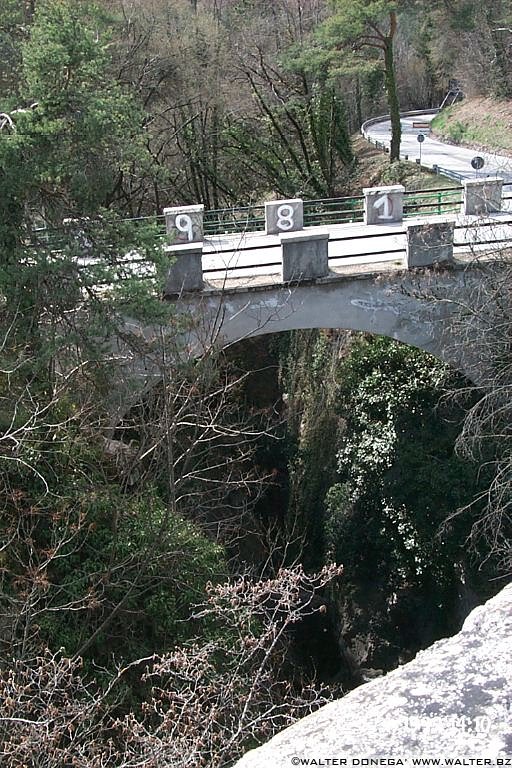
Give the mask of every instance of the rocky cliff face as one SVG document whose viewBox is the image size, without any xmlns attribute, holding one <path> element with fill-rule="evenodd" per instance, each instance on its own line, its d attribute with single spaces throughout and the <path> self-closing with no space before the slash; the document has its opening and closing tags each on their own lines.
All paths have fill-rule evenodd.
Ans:
<svg viewBox="0 0 512 768">
<path fill-rule="evenodd" d="M 248 753 L 236 764 L 236 768 L 288 768 L 295 765 L 331 766 L 372 765 L 412 765 L 412 757 L 460 759 L 451 765 L 482 765 L 512 766 L 512 584 L 495 597 L 471 612 L 458 635 L 437 642 L 428 649 L 419 653 L 414 660 L 386 675 L 360 687 L 282 732 L 265 745 Z M 379 762 L 361 759 L 381 758 Z M 451 764 L 441 759 L 438 765 Z"/>
</svg>

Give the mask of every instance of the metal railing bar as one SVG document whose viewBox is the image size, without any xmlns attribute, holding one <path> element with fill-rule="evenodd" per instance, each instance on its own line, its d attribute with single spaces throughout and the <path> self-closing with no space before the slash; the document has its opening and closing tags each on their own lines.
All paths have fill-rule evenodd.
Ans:
<svg viewBox="0 0 512 768">
<path fill-rule="evenodd" d="M 227 272 L 238 271 L 248 269 L 252 269 L 270 267 L 282 267 L 282 260 L 275 262 L 228 266 L 222 267 L 222 266 L 203 269 L 203 274 L 215 272 Z M 342 261 L 349 258 L 353 258 L 373 256 L 380 257 L 378 256 L 393 254 L 402 254 L 406 252 L 406 248 L 401 248 L 382 251 L 376 251 L 361 253 L 350 253 L 328 257 L 328 261 Z"/>
<path fill-rule="evenodd" d="M 444 200 L 446 201 L 420 202 L 414 203 L 412 202 L 404 205 L 404 210 L 411 210 L 421 208 L 435 208 L 451 206 L 460 206 L 461 201 L 457 200 Z"/>
<path fill-rule="evenodd" d="M 401 236 L 405 236 L 405 229 L 404 229 L 391 232 L 373 233 L 340 237 L 329 238 L 329 242 L 339 242 L 355 240 L 377 238 L 382 237 Z"/>
<path fill-rule="evenodd" d="M 424 191 L 416 191 L 407 195 L 404 194 L 404 196 L 410 196 L 414 198 L 449 197 L 456 195 L 461 196 L 462 192 L 462 188 L 459 188 L 448 191 L 444 190 L 430 191 L 432 190 Z"/>
<path fill-rule="evenodd" d="M 486 240 L 480 241 L 460 242 L 454 243 L 454 248 L 470 248 L 474 246 L 487 245 L 491 245 L 501 243 L 510 243 L 510 238 L 502 238 L 500 239 Z M 510 246 L 512 249 L 512 244 Z"/>
<path fill-rule="evenodd" d="M 203 269 L 203 274 L 214 272 L 223 272 L 234 271 L 238 270 L 259 268 L 268 267 L 282 266 L 282 261 L 277 262 L 272 262 L 260 264 L 239 265 L 231 266 L 222 266 L 211 268 Z"/>
<path fill-rule="evenodd" d="M 462 191 L 462 187 L 457 187 L 435 188 L 427 190 L 407 190 L 404 192 L 404 196 L 419 194 L 424 193 L 422 192 L 429 193 L 437 193 L 441 192 L 444 193 L 456 191 L 460 193 Z"/>
<path fill-rule="evenodd" d="M 403 248 L 397 248 L 395 249 L 389 249 L 382 251 L 377 251 L 358 253 L 354 253 L 344 254 L 341 256 L 329 256 L 328 261 L 340 259 L 361 257 L 372 256 L 378 256 L 390 254 L 401 253 L 405 253 L 407 249 Z"/>
<path fill-rule="evenodd" d="M 498 219 L 498 220 L 475 223 L 475 228 L 479 228 L 495 226 L 502 226 L 512 224 L 512 219 L 504 220 Z M 471 229 L 471 225 L 457 224 L 455 224 L 455 229 L 462 229 L 466 230 Z"/>
</svg>

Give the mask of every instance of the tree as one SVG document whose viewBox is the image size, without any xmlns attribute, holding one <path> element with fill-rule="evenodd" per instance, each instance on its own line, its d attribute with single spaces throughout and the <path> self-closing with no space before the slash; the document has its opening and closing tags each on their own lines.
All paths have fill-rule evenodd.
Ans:
<svg viewBox="0 0 512 768">
<path fill-rule="evenodd" d="M 195 618 L 210 623 L 209 638 L 183 647 L 174 653 L 152 660 L 143 677 L 153 688 L 146 717 L 139 719 L 130 714 L 119 726 L 119 735 L 125 748 L 124 764 L 150 765 L 156 755 L 159 762 L 181 768 L 191 763 L 209 768 L 222 768 L 229 765 L 251 745 L 264 743 L 278 731 L 320 707 L 332 698 L 335 688 L 326 686 L 319 691 L 313 674 L 305 675 L 293 656 L 293 637 L 301 629 L 301 622 L 313 615 L 325 613 L 326 607 L 321 594 L 327 585 L 336 583 L 342 572 L 342 568 L 325 568 L 316 574 L 306 575 L 300 567 L 282 570 L 272 579 L 253 582 L 245 578 L 209 589 L 207 602 L 196 610 Z"/>
<path fill-rule="evenodd" d="M 105 638 L 117 638 L 119 656 L 130 655 L 130 643 L 171 644 L 179 634 L 178 619 L 192 599 L 197 599 L 205 582 L 223 570 L 221 550 L 149 489 L 144 495 L 120 482 L 104 431 L 112 418 L 112 395 L 126 383 L 128 363 L 143 353 L 137 331 L 130 331 L 125 318 L 142 323 L 172 323 L 172 308 L 161 301 L 161 289 L 168 266 L 154 225 L 128 222 L 104 208 L 124 171 L 142 152 L 140 110 L 125 90 L 109 78 L 108 42 L 104 36 L 107 19 L 93 6 L 50 0 L 41 4 L 22 42 L 12 37 L 20 57 L 11 85 L 14 103 L 23 105 L 7 112 L 0 133 L 0 175 L 6 188 L 0 204 L 0 483 L 2 490 L 2 594 L 0 599 L 2 655 L 27 658 L 46 642 L 67 648 L 68 652 L 101 656 Z M 127 615 L 146 617 L 134 638 L 123 628 Z M 167 601 L 168 617 L 158 628 L 157 613 Z M 173 611 L 180 577 L 181 600 Z M 197 569 L 180 571 L 187 560 Z M 130 446 L 123 446 L 125 463 Z"/>
<path fill-rule="evenodd" d="M 416 41 L 416 47 L 426 64 L 431 76 L 441 93 L 446 92 L 450 81 L 456 78 L 467 96 L 493 96 L 497 98 L 510 98 L 512 83 L 509 53 L 511 33 L 511 10 L 509 0 L 498 0 L 491 4 L 482 4 L 460 0 L 448 3 L 443 0 L 435 0 L 430 3 L 421 3 L 419 8 L 412 5 L 409 24 L 412 24 L 412 36 Z"/>
<path fill-rule="evenodd" d="M 20 102 L 17 108 L 9 111 L 0 139 L 0 173 L 6 193 L 2 208 L 8 212 L 8 222 L 13 220 L 13 205 L 20 213 L 14 218 L 18 225 L 25 213 L 56 225 L 66 216 L 86 216 L 95 213 L 100 206 L 107 207 L 116 199 L 118 186 L 134 161 L 144 162 L 144 149 L 142 141 L 142 112 L 135 100 L 110 76 L 109 61 L 108 19 L 93 6 L 82 3 L 75 4 L 50 0 L 39 5 L 27 39 L 16 47 L 21 58 L 17 81 L 12 88 Z"/>
<path fill-rule="evenodd" d="M 325 496 L 337 478 L 337 461 L 336 456 L 345 422 L 340 416 L 338 404 L 341 383 L 340 376 L 343 354 L 350 347 L 350 335 L 344 331 L 293 331 L 282 338 L 280 353 L 281 361 L 280 380 L 286 405 L 286 435 L 288 466 L 288 494 L 285 520 L 289 553 L 295 553 L 307 567 L 318 567 L 326 561 L 325 522 Z"/>
<path fill-rule="evenodd" d="M 343 101 L 338 89 L 323 75 L 312 76 L 290 61 L 284 66 L 270 63 L 260 48 L 253 56 L 247 56 L 238 66 L 249 83 L 258 107 L 257 115 L 242 118 L 224 133 L 228 153 L 239 160 L 240 170 L 259 180 L 262 189 L 271 189 L 285 197 L 299 196 L 317 198 L 332 197 L 340 192 L 342 175 L 354 160 L 347 128 Z"/>
<path fill-rule="evenodd" d="M 321 46 L 327 46 L 332 70 L 342 72 L 365 70 L 378 65 L 376 59 L 381 58 L 384 70 L 384 79 L 391 120 L 392 133 L 390 155 L 390 161 L 399 160 L 401 134 L 400 109 L 396 80 L 394 57 L 394 43 L 398 27 L 397 11 L 398 3 L 394 0 L 334 0 L 334 13 L 320 26 L 318 38 Z"/>
<path fill-rule="evenodd" d="M 72 763 L 80 768 L 130 768 L 172 764 L 176 768 L 192 764 L 212 768 L 230 765 L 250 744 L 260 743 L 330 700 L 340 689 L 325 686 L 319 691 L 313 674 L 302 674 L 293 655 L 293 640 L 303 621 L 328 610 L 321 594 L 327 585 L 336 583 L 343 569 L 332 566 L 309 576 L 299 568 L 283 570 L 271 580 L 253 582 L 245 577 L 223 585 L 209 585 L 206 602 L 198 607 L 191 618 L 195 626 L 206 625 L 205 633 L 172 652 L 139 658 L 110 672 L 103 670 L 102 686 L 85 678 L 81 660 L 45 650 L 35 657 L 15 661 L 13 668 L 0 671 L 0 753 L 3 765 L 10 768 L 40 760 L 52 768 Z M 123 688 L 131 674 L 145 694 L 142 706 L 122 714 Z"/>
</svg>

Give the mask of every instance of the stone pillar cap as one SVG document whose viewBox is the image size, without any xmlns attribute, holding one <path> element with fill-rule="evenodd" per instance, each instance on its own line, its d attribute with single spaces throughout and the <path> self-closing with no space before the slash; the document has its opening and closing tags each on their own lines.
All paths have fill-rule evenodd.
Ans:
<svg viewBox="0 0 512 768">
<path fill-rule="evenodd" d="M 280 203 L 285 204 L 289 204 L 302 203 L 304 199 L 300 198 L 288 198 L 284 199 L 278 199 L 270 201 L 265 202 L 265 206 L 275 205 Z"/>
<path fill-rule="evenodd" d="M 421 222 L 408 221 L 404 221 L 404 225 L 406 230 L 413 229 L 425 229 L 439 227 L 444 225 L 448 225 L 455 224 L 457 220 L 457 216 L 451 216 L 444 218 L 436 218 L 431 221 L 426 220 Z"/>
<path fill-rule="evenodd" d="M 382 186 L 366 188 L 363 188 L 363 194 L 367 195 L 371 193 L 388 194 L 403 192 L 405 192 L 405 187 L 402 185 L 394 185 L 390 186 Z"/>
<path fill-rule="evenodd" d="M 302 230 L 288 233 L 280 233 L 279 237 L 282 243 L 284 242 L 288 243 L 301 242 L 312 240 L 318 240 L 329 239 L 329 232 L 324 230 L 319 230 L 307 231 Z"/>
<path fill-rule="evenodd" d="M 462 182 L 464 186 L 479 186 L 491 182 L 491 183 L 498 182 L 504 182 L 504 179 L 500 177 L 493 177 L 489 176 L 489 177 L 473 179 L 463 179 Z"/>
<path fill-rule="evenodd" d="M 203 241 L 195 241 L 197 242 L 183 243 L 178 243 L 174 244 L 164 245 L 164 251 L 168 252 L 179 251 L 186 254 L 187 252 L 192 253 L 200 251 L 202 252 L 203 248 Z"/>
<path fill-rule="evenodd" d="M 198 205 L 182 206 L 178 206 L 166 208 L 163 209 L 163 215 L 170 215 L 178 213 L 198 213 L 204 211 L 204 204 L 196 204 Z"/>
</svg>

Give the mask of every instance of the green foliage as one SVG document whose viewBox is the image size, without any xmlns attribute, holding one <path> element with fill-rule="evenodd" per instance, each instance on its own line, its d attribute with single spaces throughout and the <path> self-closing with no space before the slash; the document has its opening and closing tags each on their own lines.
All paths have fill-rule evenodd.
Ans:
<svg viewBox="0 0 512 768">
<path fill-rule="evenodd" d="M 143 495 L 128 496 L 117 493 L 113 487 L 106 486 L 77 497 L 74 516 L 81 531 L 46 572 L 50 583 L 58 586 L 53 597 L 47 593 L 47 606 L 40 621 L 40 639 L 51 647 L 63 647 L 69 655 L 80 652 L 97 663 L 109 664 L 112 659 L 126 660 L 170 649 L 190 636 L 192 626 L 187 621 L 193 605 L 202 599 L 206 582 L 219 580 L 226 572 L 220 547 L 207 540 L 193 524 L 171 514 L 152 490 L 146 490 Z M 60 608 L 63 594 L 67 597 L 68 607 Z"/>
<path fill-rule="evenodd" d="M 139 491 L 125 492 L 106 471 L 108 464 L 102 451 L 90 448 L 82 431 L 67 423 L 65 403 L 61 403 L 51 416 L 62 419 L 60 426 L 34 432 L 16 461 L 0 463 L 5 494 L 1 527 L 3 540 L 11 542 L 4 553 L 2 576 L 4 597 L 0 609 L 4 612 L 6 594 L 19 617 L 8 644 L 22 655 L 44 644 L 109 666 L 113 658 L 125 660 L 173 647 L 190 634 L 190 627 L 186 622 L 193 604 L 201 599 L 206 583 L 223 577 L 226 572 L 222 549 L 204 536 L 196 526 L 173 513 L 151 486 Z"/>
<path fill-rule="evenodd" d="M 464 102 L 444 110 L 432 122 L 432 127 L 435 133 L 454 143 L 476 144 L 491 151 L 507 152 L 512 149 L 508 117 L 510 113 L 509 102 L 487 99 L 483 100 L 475 100 L 468 104 Z"/>
<path fill-rule="evenodd" d="M 39 4 L 28 38 L 16 46 L 21 62 L 18 82 L 13 84 L 24 106 L 12 113 L 12 128 L 0 132 L 0 176 L 8 197 L 3 204 L 7 214 L 0 218 L 0 226 L 6 226 L 9 213 L 26 205 L 29 210 L 57 223 L 66 215 L 88 215 L 109 202 L 121 174 L 129 173 L 134 162 L 145 162 L 141 138 L 142 112 L 134 99 L 113 78 L 110 66 L 107 18 L 97 7 L 86 3 L 73 3 L 62 0 L 48 0 Z"/>
<path fill-rule="evenodd" d="M 414 174 L 416 170 L 408 161 L 397 161 L 386 168 L 382 174 L 381 179 L 382 183 L 391 185 L 394 184 L 400 184 L 407 180 L 410 176 Z"/>
<path fill-rule="evenodd" d="M 334 15 L 327 22 L 325 29 L 342 41 L 349 41 L 367 34 L 367 24 L 380 24 L 390 12 L 398 10 L 399 3 L 395 0 L 353 0 L 333 0 Z"/>
<path fill-rule="evenodd" d="M 16 18 L 6 32 L 20 63 L 10 71 L 10 91 L 17 100 L 0 134 L 0 175 L 5 192 L 0 202 L 0 324 L 3 342 L 0 352 L 0 482 L 3 492 L 2 532 L 10 544 L 4 555 L 2 616 L 15 616 L 3 638 L 3 651 L 25 656 L 45 642 L 108 664 L 113 653 L 121 659 L 171 646 L 184 637 L 190 604 L 200 597 L 205 583 L 223 570 L 222 552 L 168 507 L 153 489 L 128 492 L 106 455 L 101 429 L 111 416 L 111 398 L 128 382 L 123 363 L 148 351 L 149 346 L 127 327 L 126 319 L 159 324 L 169 322 L 170 306 L 161 301 L 161 287 L 168 265 L 155 224 L 126 222 L 108 207 L 119 179 L 145 160 L 143 115 L 134 98 L 113 78 L 107 17 L 96 5 L 49 0 L 39 3 L 32 25 L 18 35 Z"/>
<path fill-rule="evenodd" d="M 380 593 L 369 598 L 374 616 L 374 632 L 397 647 L 418 647 L 455 627 L 457 585 L 460 572 L 468 573 L 473 569 L 462 547 L 470 527 L 459 523 L 442 528 L 443 522 L 451 513 L 470 500 L 478 489 L 477 468 L 456 455 L 454 447 L 462 414 L 454 404 L 438 404 L 440 387 L 447 381 L 448 371 L 443 364 L 420 351 L 382 338 L 361 341 L 354 346 L 342 369 L 341 409 L 347 414 L 347 428 L 338 453 L 339 483 L 331 487 L 327 496 L 328 517 L 326 525 L 327 545 L 335 561 L 344 563 L 348 589 L 358 603 L 366 590 L 379 583 Z M 428 626 L 415 635 L 408 623 L 414 619 L 408 612 L 415 611 L 420 603 L 429 616 Z M 474 570 L 471 579 L 478 581 Z"/>
<path fill-rule="evenodd" d="M 16 77 L 16 72 L 20 65 L 19 41 L 23 38 L 25 16 L 22 5 L 18 0 L 3 0 L 0 16 L 0 91 L 4 98 L 11 95 Z M 7 105 L 3 103 L 0 111 L 4 110 Z"/>
<path fill-rule="evenodd" d="M 286 394 L 287 416 L 288 477 L 289 491 L 287 502 L 287 518 L 289 529 L 300 541 L 302 562 L 308 567 L 315 568 L 324 563 L 325 554 L 324 526 L 325 508 L 324 499 L 330 485 L 336 480 L 336 451 L 344 425 L 338 410 L 340 354 L 343 347 L 343 334 L 313 330 L 292 332 L 281 350 L 281 376 L 282 386 Z M 290 557 L 296 556 L 295 549 L 289 547 Z"/>
<path fill-rule="evenodd" d="M 303 196 L 317 198 L 333 196 L 338 188 L 340 175 L 344 167 L 352 163 L 353 158 L 343 102 L 337 88 L 324 82 L 325 78 L 308 78 L 301 72 L 289 85 L 289 92 L 284 103 L 277 103 L 270 82 L 265 90 L 254 84 L 254 91 L 262 115 L 257 119 L 242 119 L 228 127 L 225 133 L 225 139 L 242 170 L 249 171 L 251 180 L 258 179 L 261 188 L 274 190 L 285 197 Z"/>
<path fill-rule="evenodd" d="M 407 429 L 407 418 L 415 419 L 418 409 L 432 407 L 437 397 L 436 391 L 446 374 L 445 366 L 421 352 L 403 345 L 393 344 L 381 337 L 371 342 L 363 342 L 356 346 L 342 370 L 343 392 L 349 398 L 345 405 L 349 413 L 352 437 L 348 437 L 340 457 L 340 470 L 345 459 L 350 462 L 350 476 L 355 488 L 369 485 L 368 480 L 391 466 L 399 432 Z"/>
<path fill-rule="evenodd" d="M 391 0 L 376 0 L 370 3 L 363 0 L 333 0 L 331 15 L 318 28 L 316 34 L 316 45 L 322 50 L 329 52 L 329 68 L 332 74 L 357 74 L 369 79 L 373 70 L 380 68 L 383 72 L 392 129 L 390 156 L 391 163 L 399 158 L 400 138 L 401 134 L 400 109 L 395 72 L 394 42 L 398 26 L 397 12 L 399 4 Z"/>
</svg>

